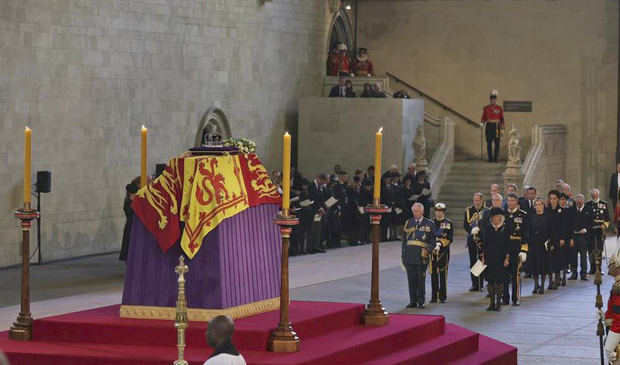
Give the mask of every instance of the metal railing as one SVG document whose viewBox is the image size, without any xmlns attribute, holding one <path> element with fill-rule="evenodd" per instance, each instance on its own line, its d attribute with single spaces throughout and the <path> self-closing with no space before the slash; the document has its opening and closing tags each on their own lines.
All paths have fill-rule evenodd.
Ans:
<svg viewBox="0 0 620 365">
<path fill-rule="evenodd" d="M 417 88 L 398 77 L 386 71 L 386 75 L 390 78 L 394 79 L 396 82 L 401 84 L 413 90 L 421 96 L 426 99 L 439 106 L 444 110 L 446 110 L 463 120 L 467 123 L 473 125 L 471 126 L 479 127 L 479 123 L 473 120 L 462 114 L 440 101 Z"/>
</svg>

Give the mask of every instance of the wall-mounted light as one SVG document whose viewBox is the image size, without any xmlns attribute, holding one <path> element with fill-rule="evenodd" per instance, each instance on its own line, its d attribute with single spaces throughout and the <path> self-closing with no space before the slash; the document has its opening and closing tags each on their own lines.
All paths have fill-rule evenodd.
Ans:
<svg viewBox="0 0 620 365">
<path fill-rule="evenodd" d="M 350 4 L 346 4 L 345 7 L 346 10 L 351 10 L 352 8 L 351 4 L 349 3 Z"/>
</svg>

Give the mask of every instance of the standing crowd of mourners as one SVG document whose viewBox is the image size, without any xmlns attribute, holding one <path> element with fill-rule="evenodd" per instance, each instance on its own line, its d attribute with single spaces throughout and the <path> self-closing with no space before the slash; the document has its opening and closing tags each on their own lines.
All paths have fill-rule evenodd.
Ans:
<svg viewBox="0 0 620 365">
<path fill-rule="evenodd" d="M 467 244 L 471 268 L 482 265 L 485 269 L 479 274 L 472 269 L 470 291 L 475 292 L 487 290 L 489 302 L 488 310 L 500 311 L 502 305 L 520 306 L 521 284 L 523 277 L 534 279 L 533 294 L 544 294 L 546 290 L 556 290 L 567 285 L 568 281 L 579 279 L 585 281 L 596 271 L 596 262 L 603 256 L 605 232 L 611 223 L 609 203 L 601 199 L 599 188 L 590 189 L 588 201 L 583 194 L 572 194 L 570 185 L 558 179 L 554 188 L 541 197 L 534 186 L 525 186 L 522 197 L 517 195 L 517 185 L 507 184 L 503 197 L 499 190 L 499 185 L 493 184 L 490 188 L 490 198 L 485 201 L 483 194 L 478 192 L 473 195 L 473 204 L 465 209 L 463 226 L 467 234 Z M 617 199 L 617 189 L 613 191 L 613 180 L 610 195 L 615 207 Z M 618 173 L 620 173 L 620 164 L 617 164 Z"/>
<path fill-rule="evenodd" d="M 364 211 L 365 206 L 373 203 L 374 178 L 374 166 L 368 166 L 366 170 L 356 169 L 352 177 L 339 165 L 335 165 L 332 174 L 321 173 L 312 179 L 306 179 L 292 167 L 291 174 L 291 208 L 299 219 L 299 225 L 294 227 L 291 236 L 291 256 L 299 255 L 323 253 L 328 249 L 342 247 L 346 244 L 356 246 L 370 243 L 370 216 Z M 403 237 L 403 226 L 406 220 L 412 217 L 412 205 L 419 202 L 423 207 L 423 213 L 427 218 L 433 204 L 428 176 L 425 171 L 418 171 L 415 164 L 411 163 L 402 175 L 397 166 L 393 165 L 381 175 L 381 204 L 388 206 L 389 212 L 381 217 L 381 241 L 397 240 Z M 281 186 L 281 175 L 279 171 L 272 171 L 272 179 L 276 185 Z"/>
</svg>

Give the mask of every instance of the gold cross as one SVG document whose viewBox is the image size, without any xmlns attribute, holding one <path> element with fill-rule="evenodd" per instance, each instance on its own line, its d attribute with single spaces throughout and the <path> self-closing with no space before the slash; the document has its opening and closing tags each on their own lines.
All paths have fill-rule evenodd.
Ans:
<svg viewBox="0 0 620 365">
<path fill-rule="evenodd" d="M 176 273 L 182 276 L 183 275 L 189 271 L 188 267 L 184 262 L 184 257 L 182 254 L 179 258 L 179 264 L 180 265 L 176 266 L 175 271 Z"/>
</svg>

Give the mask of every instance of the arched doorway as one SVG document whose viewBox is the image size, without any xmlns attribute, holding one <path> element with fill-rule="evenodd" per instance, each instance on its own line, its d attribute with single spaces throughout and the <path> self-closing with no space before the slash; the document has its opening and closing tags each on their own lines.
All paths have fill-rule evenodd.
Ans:
<svg viewBox="0 0 620 365">
<path fill-rule="evenodd" d="M 349 16 L 344 9 L 339 9 L 334 15 L 330 28 L 328 48 L 328 53 L 332 51 L 340 43 L 344 43 L 347 47 L 349 53 L 353 54 L 355 53 L 354 46 L 354 36 Z"/>
<path fill-rule="evenodd" d="M 203 141 L 204 133 L 210 129 L 212 129 L 218 133 L 221 134 L 223 139 L 226 139 L 232 137 L 230 128 L 229 123 L 223 111 L 216 107 L 210 107 L 206 112 L 201 120 L 195 137 L 195 141 L 194 145 L 197 147 L 201 146 Z"/>
</svg>

